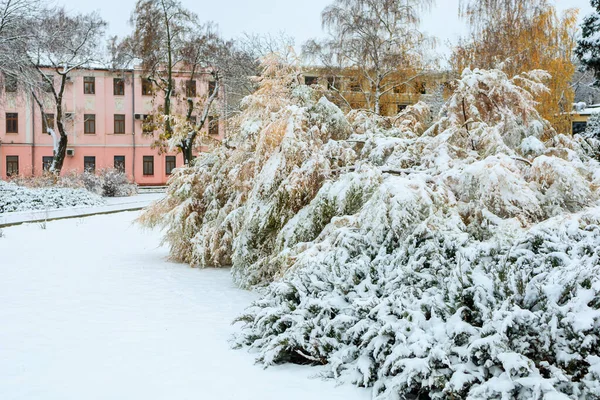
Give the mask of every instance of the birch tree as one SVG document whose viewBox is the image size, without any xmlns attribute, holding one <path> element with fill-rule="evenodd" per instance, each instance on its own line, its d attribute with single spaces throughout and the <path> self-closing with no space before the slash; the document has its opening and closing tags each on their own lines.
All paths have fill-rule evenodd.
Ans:
<svg viewBox="0 0 600 400">
<path fill-rule="evenodd" d="M 572 61 L 575 42 L 577 11 L 572 8 L 559 15 L 553 5 L 549 4 L 547 0 L 465 0 L 461 2 L 460 14 L 470 27 L 471 32 L 454 50 L 451 61 L 456 73 L 460 74 L 465 68 L 501 69 L 511 77 L 523 72 L 538 69 L 546 70 L 552 78 L 548 81 L 549 92 L 540 94 L 536 99 L 539 103 L 538 107 L 543 117 L 551 121 L 556 129 L 562 132 L 570 131 L 569 114 L 574 97 L 574 91 L 571 83 L 575 68 Z"/>
<path fill-rule="evenodd" d="M 38 20 L 38 23 L 29 28 L 35 33 L 28 52 L 30 65 L 36 70 L 45 90 L 36 89 L 31 92 L 40 109 L 42 116 L 46 115 L 46 105 L 48 100 L 55 113 L 57 132 L 49 127 L 49 133 L 53 135 L 55 143 L 53 160 L 49 170 L 59 175 L 65 159 L 68 141 L 65 119 L 64 100 L 65 90 L 74 70 L 90 66 L 99 61 L 101 57 L 100 42 L 104 34 L 106 24 L 97 13 L 71 15 L 63 8 L 58 8 L 54 12 L 48 13 Z M 48 69 L 52 71 L 52 75 L 48 74 Z"/>
<path fill-rule="evenodd" d="M 382 97 L 395 89 L 413 81 L 423 69 L 428 45 L 432 44 L 432 39 L 428 37 L 419 29 L 422 13 L 432 5 L 433 0 L 335 0 L 332 4 L 326 7 L 322 13 L 322 25 L 329 37 L 322 41 L 310 40 L 303 47 L 304 54 L 310 59 L 332 71 L 351 71 L 356 74 L 356 78 L 361 84 L 361 89 L 367 108 L 380 115 Z M 341 91 L 340 95 L 348 103 Z"/>
</svg>

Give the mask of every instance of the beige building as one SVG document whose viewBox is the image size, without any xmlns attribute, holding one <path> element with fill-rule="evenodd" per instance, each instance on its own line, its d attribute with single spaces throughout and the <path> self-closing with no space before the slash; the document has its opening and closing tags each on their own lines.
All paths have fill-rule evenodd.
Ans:
<svg viewBox="0 0 600 400">
<path fill-rule="evenodd" d="M 333 73 L 331 69 L 319 68 L 306 68 L 303 74 L 304 83 L 309 86 L 316 85 L 321 87 L 329 99 L 345 111 L 352 109 L 373 109 L 374 92 L 370 87 L 370 83 L 363 78 L 352 69 L 338 70 Z M 408 106 L 422 100 L 429 101 L 436 97 L 441 101 L 450 81 L 448 73 L 430 72 L 404 77 L 391 77 L 387 85 L 393 88 L 383 94 L 380 100 L 381 115 L 393 116 Z M 395 79 L 398 83 L 393 82 Z"/>
</svg>

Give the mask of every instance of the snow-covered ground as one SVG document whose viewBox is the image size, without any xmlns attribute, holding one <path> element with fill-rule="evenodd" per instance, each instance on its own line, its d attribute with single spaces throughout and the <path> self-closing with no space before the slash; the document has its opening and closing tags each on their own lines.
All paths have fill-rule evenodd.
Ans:
<svg viewBox="0 0 600 400">
<path fill-rule="evenodd" d="M 104 205 L 74 207 L 46 210 L 33 210 L 5 213 L 0 213 L 0 227 L 19 223 L 41 221 L 55 219 L 78 217 L 111 212 L 140 209 L 149 205 L 156 200 L 164 197 L 164 193 L 144 193 L 133 196 L 104 198 Z"/>
<path fill-rule="evenodd" d="M 369 399 L 371 392 L 344 385 L 335 387 L 335 382 L 309 378 L 320 373 L 318 368 L 285 365 L 265 370 L 253 363 L 254 356 L 243 351 L 230 349 L 228 340 L 236 328 L 230 323 L 256 296 L 252 293 L 234 288 L 228 270 L 200 270 L 166 261 L 167 250 L 159 247 L 160 232 L 143 232 L 133 223 L 137 211 L 85 218 L 49 222 L 44 230 L 38 223 L 4 228 L 0 243 L 0 399 L 87 399 L 161 399 L 244 400 Z"/>
</svg>

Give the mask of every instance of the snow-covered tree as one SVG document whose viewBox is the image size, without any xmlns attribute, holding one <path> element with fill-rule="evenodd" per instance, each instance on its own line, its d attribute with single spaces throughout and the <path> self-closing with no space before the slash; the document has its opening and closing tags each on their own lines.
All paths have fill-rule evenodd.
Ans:
<svg viewBox="0 0 600 400">
<path fill-rule="evenodd" d="M 600 339 L 599 267 L 600 225 L 598 162 L 587 156 L 581 140 L 556 133 L 536 109 L 535 97 L 544 91 L 545 72 L 535 71 L 511 77 L 500 71 L 466 70 L 432 126 L 425 130 L 430 111 L 422 102 L 406 110 L 396 119 L 358 111 L 345 115 L 334 105 L 297 81 L 298 70 L 271 59 L 265 64 L 258 91 L 247 99 L 232 140 L 200 158 L 194 167 L 180 169 L 171 181 L 167 197 L 148 210 L 141 220 L 149 225 L 167 225 L 165 240 L 170 244 L 172 257 L 200 266 L 232 266 L 234 281 L 242 287 L 263 286 L 262 296 L 238 319 L 245 323 L 235 343 L 255 350 L 264 365 L 287 362 L 328 364 L 331 376 L 372 387 L 375 399 L 425 395 L 431 398 L 487 399 L 492 398 L 592 398 L 599 395 L 600 355 L 596 342 Z"/>
<path fill-rule="evenodd" d="M 600 113 L 594 113 L 588 118 L 586 129 L 584 135 L 585 137 L 600 139 Z"/>
<path fill-rule="evenodd" d="M 596 10 L 585 17 L 581 25 L 582 32 L 577 41 L 577 45 L 575 52 L 580 61 L 588 70 L 593 72 L 596 80 L 595 84 L 598 85 L 600 78 L 600 0 L 590 0 L 590 4 Z"/>
<path fill-rule="evenodd" d="M 48 12 L 30 27 L 33 37 L 28 48 L 30 66 L 36 70 L 41 84 L 31 92 L 39 107 L 43 117 L 49 108 L 53 109 L 58 132 L 48 129 L 54 138 L 54 155 L 50 170 L 59 175 L 65 159 L 68 140 L 66 124 L 66 116 L 63 108 L 65 104 L 65 89 L 74 70 L 84 67 L 88 67 L 100 62 L 102 53 L 101 41 L 103 37 L 106 24 L 97 13 L 83 14 L 69 14 L 63 7 Z M 47 68 L 51 69 L 53 74 L 49 74 Z"/>
<path fill-rule="evenodd" d="M 346 75 L 349 71 L 355 81 L 353 90 L 361 94 L 360 101 L 364 102 L 365 108 L 379 114 L 381 110 L 381 99 L 386 95 L 401 87 L 410 87 L 418 76 L 422 75 L 425 69 L 427 49 L 431 47 L 431 39 L 420 29 L 421 13 L 431 5 L 432 0 L 336 0 L 322 11 L 322 24 L 329 36 L 326 40 L 310 40 L 304 46 L 304 54 L 311 60 L 324 67 L 334 76 L 342 69 Z M 350 105 L 347 92 L 337 89 L 338 85 L 331 85 L 330 89 L 336 93 L 338 97 Z"/>
</svg>

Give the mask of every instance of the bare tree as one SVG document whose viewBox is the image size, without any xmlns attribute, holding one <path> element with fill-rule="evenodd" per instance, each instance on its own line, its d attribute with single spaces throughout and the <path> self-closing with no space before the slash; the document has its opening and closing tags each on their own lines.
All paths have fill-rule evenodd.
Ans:
<svg viewBox="0 0 600 400">
<path fill-rule="evenodd" d="M 30 27 L 34 35 L 28 50 L 30 66 L 36 70 L 43 85 L 44 91 L 38 87 L 32 90 L 32 95 L 37 103 L 44 118 L 46 114 L 45 106 L 49 101 L 56 114 L 55 118 L 58 134 L 52 129 L 48 129 L 55 139 L 54 156 L 50 170 L 59 175 L 65 159 L 68 140 L 65 124 L 64 99 L 65 89 L 74 69 L 88 67 L 101 60 L 100 43 L 103 36 L 106 24 L 97 13 L 69 15 L 64 8 L 59 8 L 47 13 L 35 25 Z M 55 81 L 54 73 L 56 73 L 58 82 Z M 48 69 L 52 70 L 52 75 L 48 74 Z"/>
<path fill-rule="evenodd" d="M 143 75 L 151 80 L 163 103 L 152 118 L 153 123 L 159 122 L 162 128 L 158 140 L 153 144 L 162 150 L 166 147 L 179 149 L 183 154 L 186 165 L 192 161 L 192 152 L 199 134 L 215 112 L 216 104 L 221 102 L 228 93 L 240 93 L 245 91 L 250 78 L 246 73 L 256 64 L 254 59 L 232 41 L 225 41 L 219 36 L 215 25 L 211 23 L 201 24 L 195 14 L 184 8 L 178 0 L 138 0 L 131 18 L 134 32 L 117 45 L 113 39 L 114 52 L 121 60 L 132 59 L 142 60 Z M 197 76 L 210 74 L 211 90 L 204 96 L 197 98 L 184 87 L 177 92 L 175 77 L 180 71 L 185 71 L 186 82 L 193 82 Z M 185 110 L 178 109 L 176 102 L 178 96 L 184 99 Z M 199 118 L 191 119 L 197 112 Z"/>
<path fill-rule="evenodd" d="M 177 69 L 183 66 L 183 57 L 182 52 L 196 19 L 196 15 L 184 8 L 178 0 L 138 0 L 132 13 L 130 21 L 134 29 L 132 34 L 123 41 L 120 47 L 130 49 L 131 55 L 142 61 L 143 74 L 163 96 L 162 113 L 168 118 L 164 118 L 164 135 L 169 139 L 172 135 L 172 129 L 170 116 L 172 112 L 172 98 L 175 88 L 174 76 Z"/>
<path fill-rule="evenodd" d="M 323 66 L 334 74 L 338 72 L 355 73 L 356 86 L 362 94 L 367 107 L 376 113 L 381 113 L 381 98 L 396 88 L 403 86 L 415 79 L 422 71 L 425 57 L 426 47 L 432 40 L 419 30 L 421 12 L 431 6 L 433 0 L 335 0 L 333 4 L 326 7 L 322 13 L 322 25 L 329 35 L 328 39 L 320 41 L 310 40 L 303 47 L 303 53 L 311 60 L 315 60 L 319 66 Z M 338 91 L 343 100 L 349 103 L 341 91 Z M 335 84 L 329 88 L 335 90 Z"/>
<path fill-rule="evenodd" d="M 0 77 L 4 84 L 16 85 L 17 81 L 23 91 L 28 92 L 34 87 L 39 85 L 39 76 L 31 65 L 29 57 L 28 50 L 34 37 L 34 31 L 31 27 L 36 25 L 44 13 L 48 11 L 47 5 L 40 0 L 0 0 Z"/>
</svg>

